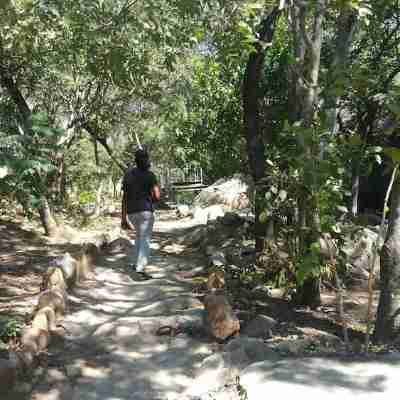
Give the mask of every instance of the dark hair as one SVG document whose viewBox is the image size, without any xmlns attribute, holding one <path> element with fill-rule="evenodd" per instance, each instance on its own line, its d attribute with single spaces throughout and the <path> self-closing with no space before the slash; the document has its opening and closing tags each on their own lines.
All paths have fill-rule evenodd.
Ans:
<svg viewBox="0 0 400 400">
<path fill-rule="evenodd" d="M 138 168 L 145 171 L 149 169 L 151 165 L 148 152 L 146 148 L 142 147 L 144 148 L 139 148 L 135 153 L 135 161 Z"/>
</svg>

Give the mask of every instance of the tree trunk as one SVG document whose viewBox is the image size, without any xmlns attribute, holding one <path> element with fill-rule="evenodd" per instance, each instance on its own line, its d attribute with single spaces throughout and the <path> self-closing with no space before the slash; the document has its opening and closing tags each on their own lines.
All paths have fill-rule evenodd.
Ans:
<svg viewBox="0 0 400 400">
<path fill-rule="evenodd" d="M 320 277 L 310 277 L 306 278 L 302 285 L 297 289 L 296 300 L 295 298 L 297 304 L 308 307 L 314 309 L 321 305 L 321 298 L 320 281 Z"/>
<path fill-rule="evenodd" d="M 55 236 L 56 235 L 58 230 L 57 225 L 52 215 L 48 202 L 46 198 L 42 198 L 41 203 L 39 210 L 40 219 L 43 227 L 45 231 L 45 235 L 51 237 Z"/>
<path fill-rule="evenodd" d="M 337 119 L 338 113 L 338 104 L 339 96 L 335 87 L 338 79 L 344 76 L 348 62 L 348 58 L 357 24 L 357 12 L 353 9 L 347 6 L 340 14 L 338 19 L 336 39 L 335 42 L 335 52 L 328 75 L 330 78 L 328 84 L 328 95 L 325 100 L 326 104 L 326 111 L 329 129 L 332 134 L 336 134 L 338 129 Z"/>
<path fill-rule="evenodd" d="M 21 124 L 24 129 L 24 134 L 31 133 L 32 125 L 31 117 L 33 116 L 30 108 L 13 77 L 6 68 L 2 65 L 0 59 L 0 84 L 5 88 L 15 104 L 19 112 Z M 46 197 L 41 198 L 41 204 L 38 210 L 43 227 L 47 236 L 54 236 L 57 232 L 57 225 L 53 217 Z"/>
<path fill-rule="evenodd" d="M 68 201 L 66 186 L 66 164 L 64 159 L 63 157 L 62 163 L 60 168 L 59 181 L 59 189 L 58 187 L 59 196 L 61 203 L 64 204 Z"/>
<path fill-rule="evenodd" d="M 48 177 L 47 182 L 48 182 L 49 196 L 48 198 L 52 200 L 54 204 L 63 205 L 65 198 L 65 172 L 64 170 L 65 166 L 64 155 L 61 151 L 55 155 L 54 160 L 55 164 L 57 165 L 57 169 Z"/>
<path fill-rule="evenodd" d="M 5 67 L 1 65 L 1 59 L 0 62 L 0 83 L 7 91 L 9 95 L 12 99 L 18 110 L 20 114 L 20 121 L 24 128 L 24 133 L 28 133 L 31 129 L 31 110 L 22 94 L 17 85 L 13 77 Z"/>
<path fill-rule="evenodd" d="M 250 54 L 246 67 L 243 83 L 243 96 L 244 126 L 245 130 L 248 156 L 250 168 L 255 184 L 256 189 L 255 198 L 255 228 L 256 252 L 260 253 L 264 250 L 265 240 L 267 231 L 265 222 L 261 220 L 260 215 L 264 208 L 265 193 L 267 189 L 265 181 L 265 148 L 263 134 L 260 128 L 260 114 L 259 110 L 260 96 L 259 86 L 261 74 L 266 54 L 266 50 L 273 40 L 276 24 L 282 11 L 281 7 L 277 7 L 262 21 L 259 36 L 259 41 L 254 44 L 256 51 Z"/>
<path fill-rule="evenodd" d="M 101 198 L 103 190 L 103 180 L 101 175 L 101 171 L 99 158 L 98 147 L 97 142 L 95 138 L 93 138 L 94 152 L 97 177 L 100 181 L 98 187 L 96 191 L 96 199 L 95 206 L 94 217 L 98 217 L 100 215 L 101 209 L 101 202 L 102 198 Z"/>
<path fill-rule="evenodd" d="M 101 210 L 102 201 L 103 185 L 104 185 L 103 180 L 101 180 L 98 187 L 96 191 L 96 201 L 94 215 L 96 217 L 100 216 Z"/>
<path fill-rule="evenodd" d="M 296 113 L 305 129 L 312 129 L 316 110 L 318 104 L 319 76 L 323 30 L 322 28 L 328 0 L 316 0 L 312 23 L 307 24 L 313 6 L 305 2 L 293 4 L 291 15 L 295 20 L 292 24 L 295 42 L 298 48 L 295 49 L 296 55 L 301 55 L 296 73 L 298 77 L 296 83 L 298 87 L 296 91 L 297 97 Z M 305 258 L 311 250 L 311 245 L 318 239 L 319 231 L 319 212 L 314 193 L 315 188 L 315 170 L 308 166 L 304 171 L 304 182 L 306 182 L 306 174 L 310 177 L 312 182 L 309 188 L 305 188 L 299 199 L 300 222 L 306 225 L 306 231 L 300 226 L 300 236 L 301 252 Z M 296 299 L 299 304 L 314 307 L 318 306 L 321 302 L 320 293 L 320 277 L 313 270 L 302 285 L 298 285 Z M 312 166 L 311 161 L 320 156 L 300 135 L 299 139 L 304 150 L 306 158 Z"/>
<path fill-rule="evenodd" d="M 379 302 L 374 337 L 378 342 L 388 342 L 393 339 L 399 333 L 400 323 L 400 182 L 398 179 L 395 184 L 391 199 L 391 210 L 389 220 L 389 230 L 385 242 L 381 251 L 380 266 L 380 272 L 381 284 Z"/>
<path fill-rule="evenodd" d="M 354 217 L 358 215 L 358 208 L 359 210 L 358 204 L 359 200 L 360 178 L 360 168 L 361 160 L 357 161 L 356 160 L 357 164 L 354 168 L 353 166 L 352 177 L 352 183 L 351 212 Z"/>
</svg>

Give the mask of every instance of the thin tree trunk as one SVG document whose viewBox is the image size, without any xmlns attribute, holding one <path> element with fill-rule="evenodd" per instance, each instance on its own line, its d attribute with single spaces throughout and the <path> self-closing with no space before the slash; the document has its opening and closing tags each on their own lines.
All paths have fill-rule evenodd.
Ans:
<svg viewBox="0 0 400 400">
<path fill-rule="evenodd" d="M 103 189 L 103 184 L 104 186 L 103 180 L 101 180 L 98 187 L 96 191 L 96 201 L 94 215 L 92 215 L 96 217 L 100 216 L 101 210 L 102 199 Z"/>
<path fill-rule="evenodd" d="M 297 99 L 300 105 L 299 116 L 302 121 L 304 128 L 309 129 L 313 127 L 315 112 L 318 102 L 319 78 L 319 72 L 320 68 L 323 26 L 327 4 L 327 0 L 316 0 L 311 33 L 307 30 L 307 21 L 310 13 L 311 5 L 303 2 L 294 2 L 292 15 L 298 20 L 293 25 L 294 29 L 300 29 L 296 34 L 299 45 L 305 46 L 305 54 L 297 72 L 302 74 L 298 80 L 299 87 Z M 300 197 L 299 205 L 300 207 L 300 219 L 306 222 L 307 232 L 302 232 L 305 230 L 300 229 L 300 234 L 305 236 L 299 241 L 303 247 L 301 250 L 306 258 L 311 249 L 311 245 L 318 240 L 319 230 L 319 212 L 313 192 L 313 187 L 304 190 Z M 320 278 L 314 271 L 305 280 L 302 285 L 297 286 L 297 290 L 296 301 L 300 304 L 314 308 L 321 304 L 320 287 Z M 300 135 L 301 144 L 304 145 L 306 158 L 311 161 L 320 155 L 315 154 L 315 150 L 303 140 Z M 315 170 L 307 170 L 306 173 L 315 181 Z"/>
<path fill-rule="evenodd" d="M 47 199 L 43 197 L 41 200 L 41 205 L 39 209 L 39 214 L 42 225 L 45 231 L 45 235 L 51 237 L 55 236 L 57 234 L 58 228 L 56 223 L 52 215 Z"/>
<path fill-rule="evenodd" d="M 93 216 L 97 218 L 100 214 L 101 208 L 101 198 L 103 190 L 103 180 L 101 176 L 100 165 L 98 149 L 97 141 L 94 137 L 93 140 L 95 160 L 95 161 L 97 176 L 100 181 L 98 187 L 96 191 L 96 195 L 95 210 Z"/>
<path fill-rule="evenodd" d="M 337 120 L 338 112 L 338 106 L 339 96 L 335 87 L 338 79 L 344 76 L 353 39 L 357 24 L 357 12 L 349 7 L 343 10 L 339 16 L 338 20 L 338 28 L 335 43 L 335 52 L 328 76 L 330 77 L 330 82 L 328 82 L 328 95 L 326 99 L 326 110 L 328 121 L 328 125 L 331 133 L 336 135 L 338 128 Z"/>
<path fill-rule="evenodd" d="M 379 342 L 388 342 L 394 338 L 399 332 L 400 324 L 400 182 L 397 178 L 392 194 L 391 201 L 391 210 L 389 220 L 389 230 L 385 242 L 381 251 L 380 266 L 380 272 L 381 286 L 374 337 Z"/>
<path fill-rule="evenodd" d="M 289 110 L 289 122 L 293 124 L 301 119 L 301 103 L 299 100 L 303 89 L 302 78 L 298 71 L 293 68 L 289 69 L 289 81 L 292 83 L 289 87 L 288 106 Z M 299 65 L 303 64 L 306 51 L 305 43 L 301 34 L 300 35 L 299 9 L 296 5 L 289 8 L 291 26 L 290 26 L 294 44 L 294 55 Z"/>
<path fill-rule="evenodd" d="M 20 120 L 22 124 L 24 129 L 24 133 L 28 133 L 31 129 L 31 110 L 24 97 L 18 87 L 13 77 L 9 73 L 6 68 L 1 65 L 1 59 L 0 62 L 0 83 L 7 91 L 9 95 L 12 99 L 18 110 L 20 115 Z"/>
<path fill-rule="evenodd" d="M 267 188 L 265 181 L 265 148 L 263 134 L 260 128 L 260 93 L 259 86 L 261 74 L 265 58 L 267 45 L 270 45 L 273 39 L 277 22 L 282 12 L 281 7 L 277 7 L 262 21 L 259 36 L 259 41 L 254 44 L 256 51 L 251 53 L 246 66 L 246 70 L 244 75 L 242 96 L 243 100 L 244 122 L 248 156 L 250 168 L 255 184 L 256 189 L 255 198 L 255 228 L 256 252 L 260 253 L 264 250 L 265 240 L 267 231 L 265 222 L 259 217 L 264 208 L 264 201 Z"/>
<path fill-rule="evenodd" d="M 20 120 L 24 130 L 22 133 L 26 134 L 31 133 L 32 124 L 31 123 L 32 112 L 13 77 L 1 63 L 1 58 L 0 60 L 0 84 L 5 88 L 15 104 L 20 114 Z M 55 235 L 57 231 L 57 225 L 53 217 L 46 197 L 42 197 L 40 208 L 38 209 L 41 221 L 46 235 L 51 236 Z"/>
<path fill-rule="evenodd" d="M 64 159 L 63 157 L 62 163 L 60 169 L 58 190 L 59 194 L 59 197 L 63 205 L 68 199 L 67 200 L 66 181 L 66 164 Z"/>
<path fill-rule="evenodd" d="M 359 200 L 360 180 L 360 166 L 361 162 L 356 160 L 357 164 L 355 168 L 353 168 L 352 175 L 352 183 L 351 212 L 354 217 L 358 215 L 359 206 L 358 205 Z"/>
</svg>

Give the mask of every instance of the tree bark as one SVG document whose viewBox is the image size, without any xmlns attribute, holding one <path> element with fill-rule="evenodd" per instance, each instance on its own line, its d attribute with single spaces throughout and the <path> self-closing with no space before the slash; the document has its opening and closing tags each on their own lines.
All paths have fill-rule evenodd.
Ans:
<svg viewBox="0 0 400 400">
<path fill-rule="evenodd" d="M 31 128 L 31 110 L 25 99 L 13 78 L 9 73 L 5 67 L 0 64 L 0 84 L 4 87 L 16 106 L 20 114 L 20 120 L 24 128 L 25 133 L 29 132 Z"/>
<path fill-rule="evenodd" d="M 289 86 L 288 107 L 289 121 L 292 124 L 301 119 L 301 102 L 299 102 L 299 97 L 301 96 L 302 88 L 301 76 L 296 69 L 292 68 L 289 71 L 289 80 L 291 83 Z M 301 34 L 300 35 L 299 12 L 299 7 L 293 6 L 289 8 L 290 18 L 290 26 L 294 44 L 294 55 L 299 65 L 303 64 L 306 50 L 305 44 Z"/>
<path fill-rule="evenodd" d="M 358 216 L 359 210 L 359 202 L 360 190 L 361 168 L 363 155 L 365 151 L 365 146 L 363 146 L 360 151 L 355 153 L 352 162 L 351 191 L 352 195 L 351 196 L 351 212 L 354 217 Z"/>
<path fill-rule="evenodd" d="M 96 127 L 91 124 L 87 122 L 87 123 L 83 124 L 83 128 L 90 134 L 93 139 L 102 145 L 113 162 L 124 172 L 127 170 L 127 166 L 125 165 L 117 159 L 114 155 L 112 150 L 107 143 L 106 139 L 100 136 L 99 136 L 97 127 Z"/>
<path fill-rule="evenodd" d="M 338 130 L 337 118 L 338 116 L 338 106 L 339 96 L 335 89 L 335 85 L 338 79 L 343 76 L 345 72 L 352 43 L 357 24 L 357 13 L 355 10 L 346 7 L 339 15 L 337 33 L 335 43 L 335 53 L 333 58 L 328 76 L 330 77 L 330 81 L 328 83 L 328 95 L 326 99 L 326 109 L 328 124 L 331 134 L 336 134 Z"/>
<path fill-rule="evenodd" d="M 92 216 L 96 217 L 100 216 L 101 210 L 101 198 L 103 190 L 103 180 L 101 175 L 101 171 L 99 157 L 97 141 L 93 138 L 94 151 L 95 159 L 95 163 L 96 167 L 97 177 L 100 181 L 98 185 L 98 187 L 96 191 L 96 198 L 94 215 Z"/>
<path fill-rule="evenodd" d="M 41 200 L 41 205 L 39 209 L 39 214 L 42 225 L 45 231 L 45 235 L 51 237 L 55 236 L 57 234 L 58 228 L 56 223 L 52 215 L 47 199 L 43 197 Z"/>
<path fill-rule="evenodd" d="M 304 2 L 294 2 L 292 14 L 296 20 L 292 25 L 299 48 L 295 51 L 303 56 L 299 62 L 297 72 L 299 77 L 296 82 L 299 87 L 296 91 L 298 96 L 297 100 L 299 109 L 296 113 L 301 121 L 304 128 L 309 129 L 313 127 L 315 114 L 318 103 L 319 81 L 323 26 L 327 4 L 327 0 L 316 0 L 311 32 L 307 31 L 307 22 L 312 6 Z M 305 236 L 299 239 L 302 246 L 301 252 L 306 256 L 311 251 L 310 246 L 319 238 L 319 211 L 312 188 L 305 188 L 299 199 L 300 223 L 305 224 L 307 229 L 299 229 L 300 234 Z M 296 299 L 297 303 L 314 308 L 321 304 L 320 289 L 320 277 L 311 272 L 302 285 L 298 285 Z M 300 140 L 305 149 L 306 159 L 311 160 L 319 156 L 312 147 L 305 142 L 300 135 Z M 315 181 L 315 170 L 305 170 L 313 182 Z"/>
<path fill-rule="evenodd" d="M 24 134 L 32 134 L 32 112 L 29 106 L 14 79 L 4 66 L 0 64 L 0 84 L 4 87 L 16 106 L 20 115 L 20 119 L 21 123 L 24 128 Z M 41 204 L 38 210 L 46 235 L 51 236 L 57 231 L 57 225 L 51 213 L 47 198 L 43 197 Z"/>
<path fill-rule="evenodd" d="M 255 197 L 255 228 L 256 252 L 262 252 L 264 248 L 267 229 L 265 223 L 261 220 L 260 215 L 264 208 L 263 202 L 265 198 L 266 189 L 265 174 L 265 146 L 262 132 L 260 128 L 260 93 L 259 86 L 261 74 L 265 59 L 267 46 L 270 45 L 273 39 L 277 22 L 282 12 L 281 7 L 277 7 L 262 21 L 259 36 L 259 41 L 254 44 L 256 51 L 250 54 L 246 67 L 243 83 L 242 94 L 244 117 L 244 124 L 248 156 L 250 168 L 254 181 L 256 190 Z"/>
<path fill-rule="evenodd" d="M 352 187 L 351 208 L 351 212 L 354 217 L 358 215 L 358 204 L 359 198 L 360 178 L 360 174 L 358 169 L 352 171 Z"/>
<path fill-rule="evenodd" d="M 389 230 L 385 242 L 381 251 L 380 266 L 380 272 L 381 284 L 379 302 L 375 327 L 374 337 L 376 341 L 385 343 L 391 341 L 399 333 L 400 323 L 400 181 L 397 179 L 392 193 L 391 202 L 391 210 L 389 220 Z"/>
</svg>

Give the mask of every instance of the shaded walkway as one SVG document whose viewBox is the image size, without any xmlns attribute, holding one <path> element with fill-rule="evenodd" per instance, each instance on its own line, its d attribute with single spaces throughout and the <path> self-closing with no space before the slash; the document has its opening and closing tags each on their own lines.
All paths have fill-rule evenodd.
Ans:
<svg viewBox="0 0 400 400">
<path fill-rule="evenodd" d="M 36 386 L 29 400 L 206 400 L 238 400 L 235 389 L 223 387 L 226 368 L 233 367 L 230 363 L 225 364 L 221 355 L 214 352 L 222 348 L 209 341 L 201 334 L 202 316 L 201 304 L 192 293 L 190 284 L 179 279 L 177 272 L 196 270 L 200 265 L 195 253 L 179 255 L 180 248 L 177 240 L 189 225 L 174 221 L 159 221 L 156 225 L 153 245 L 153 266 L 151 272 L 155 278 L 145 282 L 135 282 L 126 270 L 126 253 L 122 248 L 108 253 L 98 262 L 96 280 L 75 289 L 69 296 L 69 308 L 64 322 L 66 336 L 51 344 L 49 351 L 48 368 L 42 370 L 40 384 Z M 246 336 L 230 341 L 228 358 L 232 363 L 236 358 L 241 364 L 241 382 L 248 390 L 248 400 L 264 399 L 268 395 L 276 392 L 284 399 L 299 396 L 315 399 L 319 397 L 349 399 L 361 397 L 368 399 L 392 398 L 390 394 L 397 393 L 397 377 L 400 370 L 399 357 L 383 358 L 379 362 L 317 358 L 302 358 L 272 357 L 267 343 L 257 342 L 255 348 Z M 185 332 L 174 336 L 156 336 L 157 329 L 165 325 L 186 327 Z M 213 354 L 207 361 L 209 370 L 201 376 L 198 369 L 204 359 Z M 194 397 L 184 396 L 188 388 Z M 253 364 L 257 360 L 263 360 L 270 357 L 269 361 Z M 172 239 L 167 252 L 166 241 Z M 212 392 L 218 385 L 223 388 Z M 176 247 L 177 253 L 171 251 Z M 213 393 L 211 398 L 207 392 Z"/>
<path fill-rule="evenodd" d="M 177 270 L 189 270 L 195 267 L 192 260 L 185 264 L 180 258 L 158 250 L 160 241 L 168 235 L 168 225 L 159 222 L 156 226 L 151 272 L 155 278 L 145 282 L 135 282 L 125 269 L 126 258 L 124 249 L 105 255 L 98 263 L 95 282 L 88 282 L 74 290 L 69 297 L 69 308 L 63 324 L 67 333 L 64 339 L 50 347 L 50 374 L 60 377 L 35 388 L 32 399 L 71 399 L 75 400 L 108 399 L 175 399 L 193 382 L 193 372 L 203 359 L 212 353 L 211 344 L 185 333 L 174 336 L 156 336 L 157 329 L 165 325 L 184 325 L 194 332 L 201 323 L 202 317 L 201 303 L 191 293 L 190 285 L 177 279 L 176 274 Z"/>
</svg>

